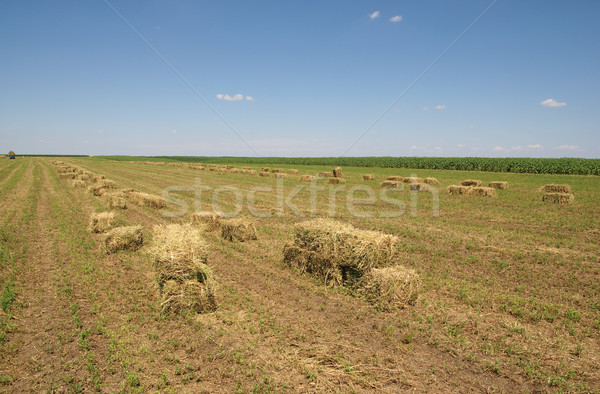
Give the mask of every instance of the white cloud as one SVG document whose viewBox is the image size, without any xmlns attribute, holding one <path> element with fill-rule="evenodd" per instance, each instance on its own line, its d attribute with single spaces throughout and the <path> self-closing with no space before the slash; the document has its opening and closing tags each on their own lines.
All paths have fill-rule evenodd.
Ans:
<svg viewBox="0 0 600 394">
<path fill-rule="evenodd" d="M 464 144 L 457 144 L 456 146 L 459 148 L 464 148 L 467 146 Z"/>
<path fill-rule="evenodd" d="M 497 146 L 493 148 L 492 151 L 495 152 L 501 152 L 505 150 L 504 148 L 500 146 Z"/>
<path fill-rule="evenodd" d="M 554 148 L 557 150 L 578 150 L 579 148 L 579 146 L 575 145 L 561 145 L 561 146 Z"/>
<path fill-rule="evenodd" d="M 399 15 L 398 15 L 396 16 L 395 16 L 391 18 L 390 19 L 391 22 L 396 23 L 401 21 L 403 17 Z"/>
<path fill-rule="evenodd" d="M 401 112 L 401 110 L 396 108 L 396 109 L 393 110 L 393 112 L 397 113 Z"/>
<path fill-rule="evenodd" d="M 446 109 L 446 105 L 436 105 L 435 108 L 437 110 L 442 110 Z"/>
<path fill-rule="evenodd" d="M 99 130 L 98 133 L 98 134 L 102 134 L 105 132 L 103 130 Z"/>
<path fill-rule="evenodd" d="M 219 100 L 230 101 L 240 101 L 245 99 L 244 95 L 238 93 L 232 96 L 228 94 L 217 94 L 216 96 Z M 250 96 L 246 96 L 247 101 L 253 101 L 254 99 Z M 250 99 L 247 98 L 249 97 Z"/>
<path fill-rule="evenodd" d="M 253 97 L 251 96 L 247 96 L 245 97 L 246 101 L 253 102 L 255 101 Z"/>
<path fill-rule="evenodd" d="M 415 150 L 419 148 L 415 145 L 414 145 L 410 147 L 411 150 Z"/>
<path fill-rule="evenodd" d="M 468 127 L 469 129 L 473 129 L 476 127 L 473 125 L 469 125 Z"/>
<path fill-rule="evenodd" d="M 171 130 L 170 133 L 174 134 L 178 131 L 175 130 Z"/>
<path fill-rule="evenodd" d="M 532 145 L 527 145 L 527 148 L 532 149 L 543 149 L 543 146 L 539 144 L 530 144 Z"/>
<path fill-rule="evenodd" d="M 540 105 L 547 107 L 562 107 L 567 105 L 566 102 L 558 102 L 555 100 L 550 98 L 541 102 L 540 101 Z"/>
<path fill-rule="evenodd" d="M 425 111 L 428 111 L 429 109 L 429 107 L 423 107 L 424 112 Z"/>
<path fill-rule="evenodd" d="M 380 15 L 380 11 L 375 11 L 369 15 L 370 19 L 373 20 L 379 17 Z"/>
<path fill-rule="evenodd" d="M 442 147 L 438 146 L 434 147 L 434 150 L 438 152 L 442 152 L 443 151 Z"/>
<path fill-rule="evenodd" d="M 511 150 L 516 151 L 520 151 L 524 148 L 523 147 L 519 145 L 517 146 L 513 146 L 511 149 Z"/>
</svg>

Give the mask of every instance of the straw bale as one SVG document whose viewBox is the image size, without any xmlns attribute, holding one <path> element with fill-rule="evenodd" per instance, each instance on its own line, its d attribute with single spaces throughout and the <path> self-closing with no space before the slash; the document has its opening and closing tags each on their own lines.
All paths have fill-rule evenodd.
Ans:
<svg viewBox="0 0 600 394">
<path fill-rule="evenodd" d="M 237 218 L 230 219 L 221 221 L 221 236 L 225 239 L 231 241 L 239 241 L 243 242 L 247 240 L 255 240 L 258 238 L 256 229 L 253 223 Z"/>
<path fill-rule="evenodd" d="M 260 171 L 263 172 L 269 172 L 269 167 L 262 167 Z"/>
<path fill-rule="evenodd" d="M 213 231 L 220 228 L 220 221 L 223 217 L 223 215 L 217 212 L 209 211 L 201 211 L 197 212 L 194 212 L 191 217 L 191 224 L 197 224 L 202 223 L 205 227 L 206 231 Z"/>
<path fill-rule="evenodd" d="M 346 180 L 342 178 L 337 178 L 337 177 L 335 178 L 330 178 L 329 181 L 330 184 L 345 184 L 346 182 Z"/>
<path fill-rule="evenodd" d="M 489 182 L 488 186 L 495 189 L 508 189 L 508 182 L 504 181 L 491 181 L 493 182 Z"/>
<path fill-rule="evenodd" d="M 301 177 L 301 181 L 306 182 L 311 181 L 315 179 L 315 176 L 307 175 L 302 175 Z"/>
<path fill-rule="evenodd" d="M 140 192 L 131 192 L 127 193 L 129 201 L 136 204 L 140 206 L 147 206 L 158 209 L 162 208 L 166 206 L 166 201 L 162 197 L 146 193 Z"/>
<path fill-rule="evenodd" d="M 547 193 L 571 193 L 571 189 L 570 185 L 564 184 L 548 184 L 543 186 L 540 190 L 541 191 Z"/>
<path fill-rule="evenodd" d="M 89 220 L 89 225 L 88 227 L 90 232 L 95 233 L 103 233 L 109 230 L 114 225 L 115 221 L 115 216 L 113 212 L 102 212 L 100 213 L 92 213 Z"/>
<path fill-rule="evenodd" d="M 414 303 L 418 295 L 419 290 L 421 286 L 421 279 L 419 275 L 415 270 L 399 265 L 377 269 L 373 269 L 362 277 L 357 287 L 357 293 L 380 310 L 387 311 L 403 308 L 407 305 Z"/>
<path fill-rule="evenodd" d="M 404 181 L 404 177 L 400 176 L 387 176 L 385 180 L 389 181 L 402 182 Z"/>
<path fill-rule="evenodd" d="M 337 167 L 333 169 L 333 177 L 338 178 L 342 178 L 342 169 L 341 167 Z"/>
<path fill-rule="evenodd" d="M 382 181 L 381 186 L 383 188 L 403 188 L 403 183 L 399 181 L 391 181 L 387 180 L 383 182 Z"/>
<path fill-rule="evenodd" d="M 270 171 L 273 173 L 283 173 L 284 171 L 284 169 L 282 168 L 274 168 Z"/>
<path fill-rule="evenodd" d="M 298 172 L 298 170 L 296 169 L 288 169 L 287 172 L 291 174 L 297 174 Z"/>
<path fill-rule="evenodd" d="M 276 179 L 277 178 L 281 178 L 282 179 L 287 177 L 287 174 L 279 172 L 275 174 Z"/>
<path fill-rule="evenodd" d="M 261 171 L 259 174 L 259 176 L 264 177 L 269 177 L 270 175 L 270 173 L 265 171 Z"/>
<path fill-rule="evenodd" d="M 331 173 L 322 171 L 320 172 L 318 172 L 316 176 L 319 177 L 331 177 L 332 175 Z"/>
<path fill-rule="evenodd" d="M 404 183 L 424 183 L 423 179 L 418 177 L 405 177 L 403 180 Z"/>
<path fill-rule="evenodd" d="M 574 201 L 574 195 L 570 193 L 544 193 L 542 200 L 542 201 L 547 202 L 549 202 L 561 204 L 568 204 Z"/>
<path fill-rule="evenodd" d="M 167 280 L 163 286 L 161 292 L 161 312 L 169 314 L 203 313 L 215 311 L 217 308 L 214 291 L 205 283 L 199 282 L 195 280 L 185 280 L 181 282 L 174 280 Z"/>
<path fill-rule="evenodd" d="M 447 190 L 449 194 L 458 195 L 468 195 L 470 192 L 472 187 L 471 186 L 467 186 L 451 185 L 452 186 L 448 186 Z"/>
<path fill-rule="evenodd" d="M 440 183 L 439 182 L 436 178 L 430 177 L 428 177 L 424 179 L 424 183 L 431 185 L 435 185 Z"/>
<path fill-rule="evenodd" d="M 494 188 L 486 187 L 472 187 L 468 194 L 472 196 L 492 197 L 496 195 L 495 189 Z"/>
<path fill-rule="evenodd" d="M 363 174 L 363 180 L 374 180 L 374 175 L 372 174 Z"/>
<path fill-rule="evenodd" d="M 430 189 L 430 185 L 425 183 L 414 183 L 410 184 L 410 190 L 413 191 L 423 191 L 423 192 L 431 190 Z"/>
<path fill-rule="evenodd" d="M 110 208 L 127 209 L 127 205 L 125 196 L 123 193 L 117 192 L 115 193 L 110 193 L 107 195 L 108 199 L 109 206 Z"/>
<path fill-rule="evenodd" d="M 465 180 L 460 182 L 461 185 L 464 186 L 481 186 L 482 182 L 479 180 L 474 180 L 468 179 L 470 180 Z"/>
<path fill-rule="evenodd" d="M 143 244 L 142 226 L 136 226 L 117 227 L 107 232 L 105 238 L 105 244 L 108 252 L 113 253 L 122 250 L 138 250 Z"/>
</svg>

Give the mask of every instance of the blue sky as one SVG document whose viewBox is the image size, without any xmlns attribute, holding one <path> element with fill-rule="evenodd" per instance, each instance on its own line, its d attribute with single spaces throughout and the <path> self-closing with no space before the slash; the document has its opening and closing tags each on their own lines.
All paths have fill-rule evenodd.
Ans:
<svg viewBox="0 0 600 394">
<path fill-rule="evenodd" d="M 0 2 L 0 149 L 29 153 L 164 155 L 312 156 L 380 156 L 600 157 L 598 101 L 600 60 L 600 1 L 534 1 L 498 0 L 482 15 L 493 0 L 337 1 L 146 1 L 100 0 L 56 2 L 7 0 Z M 127 24 L 131 25 L 160 55 L 154 52 Z"/>
</svg>

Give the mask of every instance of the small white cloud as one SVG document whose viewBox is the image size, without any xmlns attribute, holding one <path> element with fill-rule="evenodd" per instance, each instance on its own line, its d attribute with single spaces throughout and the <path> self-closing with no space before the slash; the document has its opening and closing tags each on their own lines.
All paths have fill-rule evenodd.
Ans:
<svg viewBox="0 0 600 394">
<path fill-rule="evenodd" d="M 441 152 L 443 151 L 442 147 L 438 146 L 434 147 L 434 150 L 437 152 Z"/>
<path fill-rule="evenodd" d="M 411 150 L 415 150 L 419 148 L 415 145 L 414 145 L 410 147 Z"/>
<path fill-rule="evenodd" d="M 516 151 L 520 151 L 524 148 L 523 147 L 519 145 L 517 146 L 513 146 L 511 149 L 511 150 Z"/>
<path fill-rule="evenodd" d="M 493 148 L 492 151 L 495 152 L 501 152 L 505 150 L 504 148 L 500 146 L 497 146 Z"/>
<path fill-rule="evenodd" d="M 403 17 L 399 15 L 398 15 L 396 16 L 395 16 L 391 18 L 390 19 L 391 22 L 396 23 L 401 21 Z"/>
<path fill-rule="evenodd" d="M 429 107 L 423 107 L 423 111 L 428 111 L 429 109 Z"/>
<path fill-rule="evenodd" d="M 397 113 L 401 112 L 401 110 L 396 108 L 396 109 L 393 110 L 393 112 Z"/>
<path fill-rule="evenodd" d="M 174 134 L 178 132 L 176 130 L 172 130 L 171 129 L 170 133 Z"/>
<path fill-rule="evenodd" d="M 442 110 L 446 109 L 446 105 L 436 105 L 435 108 L 437 110 Z"/>
<path fill-rule="evenodd" d="M 476 127 L 473 125 L 469 125 L 468 127 L 469 129 L 473 129 Z"/>
<path fill-rule="evenodd" d="M 545 107 L 562 107 L 567 105 L 566 102 L 557 102 L 556 100 L 552 99 L 548 99 L 541 102 L 539 104 Z"/>
<path fill-rule="evenodd" d="M 467 146 L 464 144 L 457 144 L 456 146 L 459 148 L 464 148 Z"/>
<path fill-rule="evenodd" d="M 245 97 L 246 101 L 253 102 L 255 101 L 253 97 L 251 96 L 247 96 Z"/>
<path fill-rule="evenodd" d="M 102 134 L 105 132 L 103 130 L 99 130 L 98 133 L 98 134 Z"/>
<path fill-rule="evenodd" d="M 380 15 L 380 11 L 375 11 L 369 15 L 370 19 L 373 20 L 379 17 Z"/>
<path fill-rule="evenodd" d="M 579 146 L 575 145 L 561 145 L 561 146 L 554 148 L 557 150 L 578 150 L 579 148 Z"/>
<path fill-rule="evenodd" d="M 217 94 L 216 96 L 219 100 L 230 101 L 240 101 L 245 99 L 244 95 L 238 93 L 232 96 L 231 96 L 228 94 Z M 248 96 L 246 97 L 250 97 L 251 98 L 252 97 Z"/>
<path fill-rule="evenodd" d="M 530 144 L 532 145 L 527 145 L 527 148 L 532 149 L 543 149 L 543 146 L 539 144 Z"/>
</svg>

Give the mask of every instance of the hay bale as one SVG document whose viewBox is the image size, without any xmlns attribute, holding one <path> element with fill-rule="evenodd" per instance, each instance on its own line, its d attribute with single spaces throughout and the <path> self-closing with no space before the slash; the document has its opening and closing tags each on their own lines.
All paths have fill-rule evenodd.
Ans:
<svg viewBox="0 0 600 394">
<path fill-rule="evenodd" d="M 287 174 L 278 172 L 278 173 L 275 174 L 275 177 L 279 179 L 283 179 L 283 178 L 287 177 Z"/>
<path fill-rule="evenodd" d="M 327 284 L 336 285 L 340 285 L 344 283 L 342 272 L 336 260 L 329 259 L 321 254 L 313 251 L 298 247 L 293 243 L 289 243 L 284 246 L 283 254 L 285 263 L 292 268 L 297 270 L 301 273 L 308 273 L 314 275 Z"/>
<path fill-rule="evenodd" d="M 76 188 L 82 188 L 86 186 L 86 184 L 83 180 L 79 180 L 75 179 L 70 182 L 71 186 L 71 187 Z"/>
<path fill-rule="evenodd" d="M 543 186 L 540 190 L 541 191 L 547 193 L 571 193 L 571 189 L 570 185 L 564 184 L 548 184 Z"/>
<path fill-rule="evenodd" d="M 220 221 L 223 217 L 223 215 L 219 213 L 211 211 L 202 211 L 198 212 L 194 212 L 191 217 L 191 224 L 204 224 L 206 231 L 213 231 L 220 228 Z"/>
<path fill-rule="evenodd" d="M 210 288 L 206 283 L 202 283 L 195 280 L 185 280 L 181 282 L 174 280 L 168 280 L 163 286 L 161 292 L 161 312 L 169 314 L 179 314 L 211 312 L 216 310 L 217 306 L 215 298 L 214 289 Z"/>
<path fill-rule="evenodd" d="M 261 171 L 259 174 L 259 176 L 264 177 L 270 177 L 270 173 L 265 171 Z"/>
<path fill-rule="evenodd" d="M 461 185 L 464 186 L 477 186 L 477 187 L 481 186 L 482 182 L 479 180 L 474 180 L 468 179 L 470 180 L 465 180 L 460 182 Z"/>
<path fill-rule="evenodd" d="M 467 195 L 469 194 L 472 187 L 470 186 L 469 186 L 449 185 L 451 186 L 448 186 L 447 190 L 449 194 L 458 195 Z"/>
<path fill-rule="evenodd" d="M 489 182 L 488 186 L 491 188 L 498 189 L 508 189 L 508 182 L 504 181 L 491 181 L 493 182 Z"/>
<path fill-rule="evenodd" d="M 338 178 L 342 178 L 342 171 L 341 167 L 337 167 L 335 168 L 334 168 L 332 172 L 333 172 L 333 177 Z"/>
<path fill-rule="evenodd" d="M 103 175 L 92 174 L 91 179 L 95 182 L 100 182 L 106 179 L 107 178 Z M 112 182 L 111 180 L 110 182 Z"/>
<path fill-rule="evenodd" d="M 436 178 L 430 177 L 428 177 L 424 179 L 424 183 L 426 184 L 433 185 L 439 184 L 439 182 Z"/>
<path fill-rule="evenodd" d="M 255 175 L 256 174 L 256 170 L 250 170 L 249 169 L 248 174 Z"/>
<path fill-rule="evenodd" d="M 414 177 L 407 177 L 403 179 L 404 184 L 405 183 L 424 183 L 422 178 Z"/>
<path fill-rule="evenodd" d="M 127 209 L 127 205 L 125 196 L 121 193 L 111 193 L 109 194 L 108 195 L 108 200 L 109 206 L 110 208 Z"/>
<path fill-rule="evenodd" d="M 471 187 L 471 189 L 468 194 L 472 196 L 491 197 L 495 196 L 496 194 L 495 190 L 494 188 L 486 187 Z"/>
<path fill-rule="evenodd" d="M 302 175 L 300 180 L 303 182 L 307 182 L 312 181 L 315 179 L 315 176 L 307 175 Z"/>
<path fill-rule="evenodd" d="M 89 224 L 88 228 L 90 232 L 95 233 L 103 233 L 109 230 L 113 226 L 115 222 L 114 213 L 112 212 L 102 212 L 100 213 L 92 213 L 89 220 Z"/>
<path fill-rule="evenodd" d="M 403 183 L 400 181 L 393 181 L 387 180 L 381 183 L 381 188 L 403 188 Z"/>
<path fill-rule="evenodd" d="M 363 180 L 374 180 L 374 175 L 372 174 L 363 174 Z"/>
<path fill-rule="evenodd" d="M 255 240 L 258 238 L 256 229 L 253 223 L 237 218 L 221 221 L 221 236 L 225 239 L 229 241 L 239 241 L 243 242 L 247 240 Z"/>
<path fill-rule="evenodd" d="M 316 176 L 322 178 L 327 177 L 331 177 L 331 173 L 322 171 L 320 172 L 318 172 Z"/>
<path fill-rule="evenodd" d="M 100 184 L 96 184 L 88 187 L 88 192 L 96 196 L 102 196 L 107 193 L 107 189 L 105 188 Z"/>
<path fill-rule="evenodd" d="M 387 176 L 385 180 L 389 181 L 402 182 L 404 181 L 404 177 L 400 176 Z"/>
<path fill-rule="evenodd" d="M 270 171 L 273 173 L 283 173 L 284 171 L 284 169 L 280 168 L 274 168 Z"/>
<path fill-rule="evenodd" d="M 297 174 L 298 172 L 298 170 L 296 169 L 288 169 L 287 172 L 291 174 Z"/>
<path fill-rule="evenodd" d="M 363 272 L 375 268 L 379 268 L 392 265 L 394 261 L 397 244 L 400 240 L 396 236 L 376 231 L 363 230 L 357 229 L 350 225 L 329 219 L 313 219 L 295 225 L 295 231 L 294 246 L 318 253 L 324 258 L 332 261 L 337 267 L 349 267 Z"/>
<path fill-rule="evenodd" d="M 542 201 L 547 202 L 549 202 L 561 204 L 568 204 L 574 201 L 574 195 L 570 193 L 544 193 L 543 198 L 542 196 Z"/>
<path fill-rule="evenodd" d="M 218 171 L 218 168 L 216 167 L 209 167 L 209 171 L 214 171 L 212 172 L 217 171 Z"/>
<path fill-rule="evenodd" d="M 140 206 L 147 206 L 158 209 L 162 208 L 166 206 L 166 201 L 161 197 L 146 193 L 134 191 L 127 193 L 128 198 L 130 202 L 134 203 Z"/>
<path fill-rule="evenodd" d="M 269 167 L 262 167 L 260 171 L 261 172 L 269 172 Z"/>
<path fill-rule="evenodd" d="M 236 167 L 233 165 L 227 165 L 224 167 L 228 170 L 234 169 Z"/>
<path fill-rule="evenodd" d="M 108 253 L 114 253 L 121 250 L 138 250 L 143 244 L 142 226 L 137 226 L 115 227 L 107 233 L 104 240 Z"/>
<path fill-rule="evenodd" d="M 241 171 L 241 170 L 236 168 L 232 168 L 230 171 L 230 173 L 240 173 Z"/>
<path fill-rule="evenodd" d="M 249 171 L 253 168 L 245 166 L 240 168 L 242 169 L 240 170 L 245 171 Z"/>
<path fill-rule="evenodd" d="M 78 175 L 74 172 L 67 172 L 65 173 L 59 173 L 59 178 L 62 179 L 73 179 Z"/>
<path fill-rule="evenodd" d="M 378 309 L 385 311 L 390 311 L 403 308 L 407 305 L 414 303 L 418 295 L 419 290 L 421 286 L 421 279 L 419 275 L 415 270 L 398 265 L 377 269 L 373 269 L 362 277 L 357 287 L 357 293 L 364 298 Z"/>
<path fill-rule="evenodd" d="M 336 178 L 330 178 L 329 180 L 329 184 L 345 184 L 346 182 L 346 180 L 342 178 L 334 177 Z"/>
<path fill-rule="evenodd" d="M 420 191 L 424 192 L 426 191 L 430 191 L 430 186 L 429 184 L 421 183 L 413 183 L 411 184 L 410 185 L 410 190 L 413 191 Z"/>
</svg>

